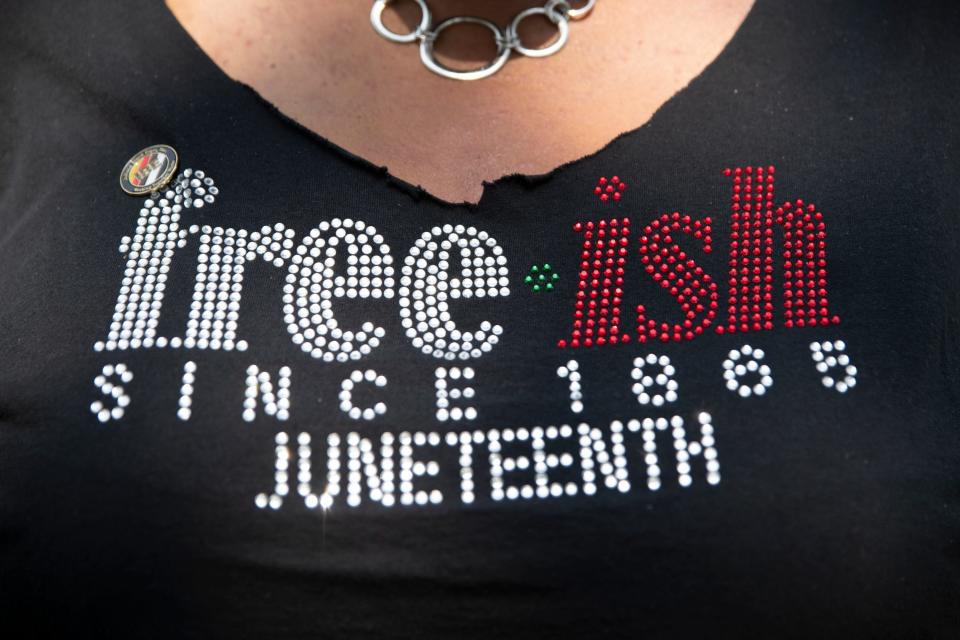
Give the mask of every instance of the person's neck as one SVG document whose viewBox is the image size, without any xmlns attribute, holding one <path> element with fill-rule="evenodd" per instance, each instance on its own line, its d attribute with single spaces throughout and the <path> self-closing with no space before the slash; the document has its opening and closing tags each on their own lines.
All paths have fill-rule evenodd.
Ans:
<svg viewBox="0 0 960 640">
<path fill-rule="evenodd" d="M 542 6 L 543 2 L 535 0 L 487 0 L 481 3 L 474 0 L 425 0 L 427 4 L 437 21 L 456 15 L 467 15 L 481 17 L 505 26 L 516 15 L 523 10 L 536 6 Z"/>
<path fill-rule="evenodd" d="M 177 18 L 218 66 L 231 76 L 253 87 L 285 114 L 343 148 L 449 202 L 478 202 L 485 183 L 510 174 L 540 174 L 596 151 L 620 133 L 640 127 L 665 102 L 712 61 L 739 26 L 753 0 L 639 0 L 628 2 L 599 1 L 589 17 L 572 26 L 568 45 L 556 56 L 539 60 L 515 56 L 495 76 L 475 82 L 460 82 L 439 77 L 423 67 L 416 46 L 384 41 L 370 25 L 371 1 L 270 2 L 266 0 L 166 0 Z M 446 31 L 435 45 L 438 57 L 460 68 L 481 66 L 492 58 L 493 41 L 487 29 L 470 24 Z M 436 23 L 454 15 L 475 15 L 505 26 L 523 9 L 544 5 L 542 0 L 426 0 Z M 407 0 L 390 4 L 387 27 L 407 33 L 420 22 L 417 4 Z M 539 47 L 556 37 L 557 29 L 548 19 L 526 19 L 521 37 L 527 46 Z M 621 165 L 610 170 L 628 171 Z"/>
</svg>

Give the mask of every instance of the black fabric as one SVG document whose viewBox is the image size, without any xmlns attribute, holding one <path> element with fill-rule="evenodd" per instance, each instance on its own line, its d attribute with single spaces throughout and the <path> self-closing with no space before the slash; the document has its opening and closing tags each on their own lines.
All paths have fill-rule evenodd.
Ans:
<svg viewBox="0 0 960 640">
<path fill-rule="evenodd" d="M 718 59 L 642 127 L 545 176 L 511 176 L 487 185 L 478 206 L 446 204 L 289 122 L 245 86 L 231 81 L 197 48 L 160 2 L 7 3 L 0 41 L 0 627 L 35 637 L 81 633 L 110 638 L 289 637 L 955 637 L 960 629 L 958 370 L 958 116 L 958 9 L 951 2 L 760 2 Z M 454 301 L 450 311 L 464 329 L 488 320 L 504 326 L 498 345 L 474 361 L 445 363 L 423 353 L 405 336 L 397 300 L 336 300 L 336 314 L 345 328 L 372 321 L 387 331 L 379 347 L 359 361 L 326 363 L 304 354 L 288 334 L 280 300 L 287 271 L 260 260 L 246 265 L 238 333 L 251 345 L 247 351 L 156 348 L 95 351 L 107 335 L 125 265 L 120 238 L 133 234 L 141 201 L 121 192 L 116 175 L 133 152 L 156 142 L 175 146 L 185 167 L 204 170 L 221 190 L 213 204 L 183 212 L 185 223 L 251 230 L 281 222 L 303 239 L 320 221 L 350 217 L 375 226 L 389 244 L 398 273 L 416 239 L 435 226 L 464 224 L 490 233 L 509 260 L 510 296 Z M 814 202 L 827 220 L 830 307 L 839 325 L 785 328 L 779 241 L 775 244 L 774 329 L 717 336 L 712 327 L 694 341 L 559 349 L 556 342 L 571 335 L 581 240 L 574 223 L 630 216 L 635 241 L 650 220 L 673 211 L 714 218 L 714 252 L 705 255 L 689 236 L 678 240 L 721 286 L 720 319 L 725 311 L 731 182 L 723 168 L 776 165 L 776 199 Z M 416 479 L 417 486 L 444 492 L 440 505 L 383 507 L 367 497 L 354 509 L 339 495 L 330 511 L 306 508 L 293 483 L 281 509 L 258 509 L 253 498 L 272 489 L 277 431 L 313 436 L 314 490 L 323 488 L 325 438 L 354 431 L 377 442 L 382 433 L 472 431 L 586 423 L 608 435 L 611 420 L 682 415 L 691 434 L 701 411 L 712 414 L 723 480 L 715 487 L 705 482 L 703 458 L 693 458 L 693 485 L 678 486 L 669 432 L 658 434 L 664 486 L 648 490 L 641 433 L 625 437 L 631 490 L 546 499 L 492 500 L 486 444 L 475 445 L 476 502 L 460 502 L 458 448 L 443 445 L 416 455 L 439 462 L 440 475 Z M 290 420 L 242 420 L 245 380 L 251 363 L 274 376 L 282 365 L 292 369 Z M 192 233 L 172 266 L 158 332 L 181 336 L 190 306 L 199 240 Z M 640 406 L 632 390 L 632 359 L 651 353 L 670 356 L 679 386 L 679 400 L 666 407 Z M 434 369 L 467 364 L 474 368 L 476 421 L 437 421 Z M 761 397 L 742 398 L 724 387 L 722 361 L 744 343 L 764 350 L 775 384 Z M 623 325 L 630 333 L 639 303 L 654 317 L 678 321 L 677 304 L 643 272 L 634 244 L 624 290 Z M 857 368 L 857 386 L 844 393 L 822 386 L 808 344 L 839 338 Z M 133 371 L 124 418 L 101 424 L 89 405 L 103 396 L 93 382 L 105 365 L 118 363 Z M 372 421 L 354 421 L 337 406 L 342 378 L 371 367 L 388 378 L 388 385 L 355 391 L 358 404 L 384 400 L 388 412 Z M 571 414 L 567 382 L 555 370 L 573 357 L 580 364 L 585 410 Z M 555 291 L 534 293 L 522 281 L 531 265 L 545 263 L 559 275 Z M 198 364 L 191 418 L 176 418 L 185 361 Z M 599 177 L 616 174 L 630 185 L 620 202 L 601 203 L 592 190 Z"/>
</svg>

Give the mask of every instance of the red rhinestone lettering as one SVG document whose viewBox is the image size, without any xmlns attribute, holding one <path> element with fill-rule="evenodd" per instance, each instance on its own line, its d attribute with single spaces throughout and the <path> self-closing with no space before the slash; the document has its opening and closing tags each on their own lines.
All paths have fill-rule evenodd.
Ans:
<svg viewBox="0 0 960 640">
<path fill-rule="evenodd" d="M 691 340 L 700 335 L 714 320 L 718 303 L 717 284 L 675 241 L 675 237 L 681 233 L 692 235 L 703 243 L 703 250 L 708 254 L 711 250 L 712 219 L 706 216 L 702 221 L 675 212 L 663 215 L 646 226 L 640 239 L 641 262 L 646 272 L 677 301 L 684 315 L 682 322 L 673 325 L 647 318 L 644 305 L 637 305 L 637 329 L 639 341 L 658 340 L 662 342 Z"/>
<path fill-rule="evenodd" d="M 838 316 L 830 316 L 827 305 L 826 254 L 826 228 L 822 213 L 813 205 L 800 200 L 774 208 L 774 167 L 747 167 L 724 170 L 724 174 L 732 179 L 732 187 L 728 309 L 727 323 L 716 328 L 717 334 L 769 330 L 773 328 L 773 241 L 775 223 L 784 229 L 783 251 L 784 265 L 784 323 L 787 328 L 833 324 L 840 322 Z"/>
<path fill-rule="evenodd" d="M 629 334 L 620 332 L 620 310 L 623 293 L 623 280 L 628 252 L 630 218 L 613 218 L 596 222 L 579 222 L 574 225 L 574 231 L 583 234 L 583 241 L 573 324 L 570 339 L 557 342 L 559 347 L 587 347 L 629 342 Z"/>
</svg>

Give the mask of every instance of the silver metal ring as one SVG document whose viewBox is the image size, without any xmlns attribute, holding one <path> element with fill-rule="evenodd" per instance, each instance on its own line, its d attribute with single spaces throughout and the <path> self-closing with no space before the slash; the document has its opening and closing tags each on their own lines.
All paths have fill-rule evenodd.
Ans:
<svg viewBox="0 0 960 640">
<path fill-rule="evenodd" d="M 417 28 L 410 33 L 402 34 L 391 31 L 383 23 L 382 16 L 384 9 L 395 0 L 374 0 L 370 15 L 372 26 L 381 36 L 393 42 L 408 43 L 420 40 L 420 55 L 422 63 L 431 71 L 447 78 L 459 80 L 476 80 L 492 75 L 502 68 L 514 51 L 527 57 L 547 57 L 559 51 L 566 43 L 569 37 L 569 21 L 581 19 L 589 14 L 596 4 L 596 0 L 586 0 L 580 8 L 573 8 L 570 0 L 547 0 L 543 6 L 527 9 L 516 15 L 504 32 L 494 23 L 478 17 L 466 16 L 451 17 L 433 28 L 433 19 L 425 0 L 414 0 L 421 9 L 421 19 Z M 461 71 L 447 67 L 438 61 L 434 54 L 434 43 L 441 32 L 448 27 L 463 23 L 478 24 L 487 28 L 493 33 L 497 48 L 496 56 L 491 62 L 475 70 Z M 523 20 L 532 15 L 544 15 L 558 27 L 557 41 L 541 49 L 533 49 L 523 46 L 518 30 Z"/>
<path fill-rule="evenodd" d="M 382 14 L 384 10 L 393 0 L 375 0 L 372 7 L 370 17 L 373 26 L 378 33 L 385 38 L 394 42 L 403 43 L 408 43 L 416 40 L 424 34 L 429 31 L 431 20 L 431 14 L 424 0 L 414 0 L 421 9 L 421 20 L 417 29 L 407 34 L 398 34 L 388 29 L 384 24 L 382 18 Z"/>
<path fill-rule="evenodd" d="M 587 16 L 593 8 L 596 3 L 596 0 L 587 0 L 586 4 L 582 7 L 578 8 L 572 8 L 566 13 L 567 17 L 572 20 L 578 20 Z"/>
<path fill-rule="evenodd" d="M 466 80 L 475 80 L 487 77 L 495 73 L 504 66 L 511 54 L 511 48 L 506 46 L 507 38 L 500 30 L 496 24 L 481 18 L 465 16 L 456 16 L 442 22 L 420 42 L 420 52 L 422 63 L 432 71 L 440 75 L 451 79 Z M 478 69 L 467 71 L 454 70 L 441 64 L 434 56 L 434 42 L 442 31 L 452 26 L 465 23 L 481 25 L 488 28 L 494 35 L 498 50 L 497 56 L 493 61 Z"/>
<path fill-rule="evenodd" d="M 552 6 L 550 9 L 543 7 L 534 7 L 520 12 L 511 23 L 507 31 L 507 39 L 518 53 L 530 57 L 544 57 L 552 55 L 561 49 L 567 42 L 569 35 L 569 27 L 567 19 L 561 14 L 554 11 Z M 533 49 L 523 46 L 518 31 L 520 23 L 527 17 L 532 15 L 543 15 L 556 24 L 559 32 L 559 38 L 552 44 L 539 49 Z"/>
<path fill-rule="evenodd" d="M 544 7 L 547 11 L 556 14 L 556 18 L 550 17 L 555 22 L 562 18 L 566 18 L 568 11 L 572 8 L 568 0 L 548 0 Z"/>
</svg>

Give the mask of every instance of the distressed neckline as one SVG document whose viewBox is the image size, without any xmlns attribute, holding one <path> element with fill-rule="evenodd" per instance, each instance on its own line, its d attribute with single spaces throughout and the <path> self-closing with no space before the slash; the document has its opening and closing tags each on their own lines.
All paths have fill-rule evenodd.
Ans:
<svg viewBox="0 0 960 640">
<path fill-rule="evenodd" d="M 724 61 L 731 49 L 739 43 L 763 0 L 755 0 L 753 4 L 731 37 L 714 59 L 669 98 L 662 103 L 645 122 L 638 126 L 619 133 L 594 151 L 564 162 L 543 173 L 534 174 L 518 172 L 507 173 L 492 180 L 483 180 L 481 196 L 477 203 L 466 201 L 455 202 L 443 199 L 422 187 L 392 173 L 387 165 L 380 165 L 349 150 L 318 132 L 311 129 L 285 113 L 253 87 L 228 75 L 202 48 L 171 11 L 164 0 L 158 0 L 163 17 L 200 59 L 200 63 L 207 67 L 219 80 L 240 88 L 251 96 L 283 124 L 294 129 L 303 136 L 361 169 L 380 175 L 386 184 L 398 189 L 416 200 L 425 200 L 444 207 L 476 210 L 482 207 L 495 191 L 508 184 L 522 184 L 529 188 L 551 181 L 557 175 L 580 166 L 599 156 L 604 155 L 624 139 L 635 136 L 650 126 L 661 112 L 688 92 L 693 84 Z"/>
</svg>

